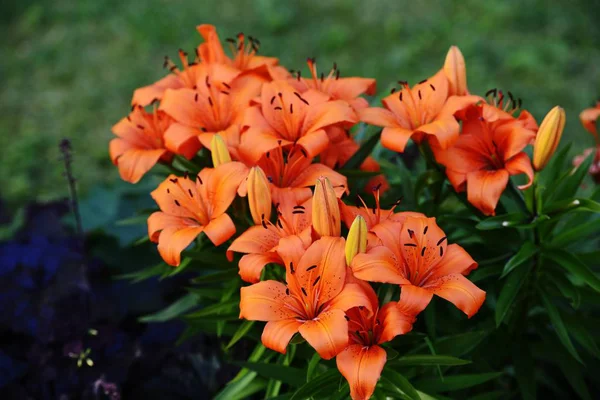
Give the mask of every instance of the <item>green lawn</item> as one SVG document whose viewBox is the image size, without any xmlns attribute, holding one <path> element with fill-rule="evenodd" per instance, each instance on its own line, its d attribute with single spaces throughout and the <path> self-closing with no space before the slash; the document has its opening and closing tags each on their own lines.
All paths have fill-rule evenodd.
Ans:
<svg viewBox="0 0 600 400">
<path fill-rule="evenodd" d="M 282 63 L 293 70 L 304 66 L 305 57 L 316 56 L 320 68 L 329 67 L 335 60 L 344 75 L 374 76 L 378 79 L 380 92 L 387 92 L 391 83 L 401 79 L 416 83 L 441 68 L 448 46 L 458 44 L 467 60 L 470 91 L 481 93 L 492 87 L 504 88 L 523 98 L 523 103 L 539 120 L 554 104 L 565 106 L 568 118 L 565 140 L 574 141 L 577 150 L 593 144 L 578 123 L 577 113 L 600 96 L 600 31 L 598 6 L 592 1 L 575 0 L 549 3 L 543 0 L 516 0 L 493 2 L 477 0 L 447 1 L 367 1 L 267 0 L 251 1 L 153 0 L 115 1 L 80 0 L 30 1 L 0 5 L 1 23 L 0 101 L 3 116 L 0 120 L 0 143 L 2 158 L 0 171 L 1 197 L 14 205 L 25 200 L 51 200 L 67 194 L 58 153 L 58 141 L 64 137 L 71 138 L 75 149 L 75 171 L 84 194 L 95 185 L 115 182 L 119 177 L 108 158 L 107 149 L 111 125 L 128 112 L 132 91 L 163 76 L 162 62 L 165 54 L 175 58 L 178 47 L 190 50 L 200 41 L 194 27 L 202 22 L 216 24 L 223 38 L 244 31 L 261 39 L 263 53 L 280 57 Z"/>
</svg>

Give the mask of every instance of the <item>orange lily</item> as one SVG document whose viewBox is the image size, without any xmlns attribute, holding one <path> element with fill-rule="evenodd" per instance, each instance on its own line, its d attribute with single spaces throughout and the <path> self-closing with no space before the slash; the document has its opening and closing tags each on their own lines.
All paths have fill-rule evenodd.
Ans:
<svg viewBox="0 0 600 400">
<path fill-rule="evenodd" d="M 119 172 L 122 179 L 131 183 L 137 183 L 142 177 L 147 172 L 160 160 L 167 162 L 171 161 L 173 154 L 165 148 L 163 135 L 172 122 L 171 118 L 164 113 L 155 109 L 153 113 L 148 113 L 140 106 L 135 106 L 127 117 L 122 119 L 112 127 L 112 131 L 118 138 L 112 139 L 109 146 L 110 157 L 113 163 L 118 166 Z M 181 149 L 189 159 L 190 154 L 186 154 L 186 149 Z"/>
<path fill-rule="evenodd" d="M 358 111 L 361 121 L 384 128 L 382 132 L 381 142 L 384 147 L 397 152 L 403 152 L 408 141 L 411 137 L 415 142 L 420 143 L 426 135 L 443 149 L 447 148 L 455 139 L 458 134 L 459 126 L 452 114 L 451 110 L 443 110 L 448 96 L 449 81 L 442 69 L 436 75 L 410 88 L 407 82 L 400 82 L 404 89 L 385 97 L 382 101 L 385 108 L 367 108 Z"/>
<path fill-rule="evenodd" d="M 447 54 L 444 65 L 444 71 L 449 81 L 449 95 L 454 95 L 463 96 L 468 94 L 466 68 L 464 57 L 458 46 L 451 46 Z"/>
<path fill-rule="evenodd" d="M 295 236 L 299 237 L 305 249 L 312 243 L 311 235 L 312 201 L 308 200 L 302 204 L 297 205 L 288 200 L 279 206 L 277 223 L 273 224 L 267 219 L 263 219 L 260 224 L 249 228 L 237 238 L 233 242 L 226 252 L 230 261 L 233 260 L 233 252 L 246 253 L 239 261 L 239 274 L 244 281 L 252 283 L 258 282 L 264 266 L 269 263 L 284 264 L 282 259 L 277 252 L 280 241 L 284 238 Z"/>
<path fill-rule="evenodd" d="M 337 100 L 342 100 L 348 103 L 355 110 L 368 107 L 368 103 L 364 98 L 358 97 L 364 94 L 370 95 L 374 95 L 376 91 L 376 80 L 371 78 L 354 77 L 340 78 L 340 71 L 335 63 L 332 69 L 326 77 L 323 72 L 319 77 L 317 70 L 316 62 L 314 58 L 308 58 L 307 63 L 311 77 L 309 78 L 303 78 L 299 69 L 296 78 L 291 78 L 287 81 L 301 94 L 311 89 L 319 91 L 327 95 L 330 99 Z"/>
<path fill-rule="evenodd" d="M 600 145 L 598 145 L 594 148 L 589 148 L 584 150 L 582 154 L 575 156 L 573 160 L 573 167 L 579 167 L 588 156 L 593 152 L 595 152 L 593 161 L 589 169 L 589 173 L 592 177 L 595 182 L 600 184 Z"/>
<path fill-rule="evenodd" d="M 231 38 L 226 39 L 229 45 L 233 58 L 228 57 L 225 53 L 215 27 L 208 24 L 202 24 L 197 27 L 197 30 L 203 38 L 205 42 L 199 45 L 197 49 L 198 58 L 204 63 L 211 64 L 218 64 L 231 67 L 243 73 L 253 73 L 265 80 L 282 79 L 288 78 L 289 74 L 285 68 L 278 66 L 278 58 L 261 56 L 257 55 L 260 47 L 260 41 L 252 36 L 247 36 L 242 33 L 238 34 L 235 39 Z"/>
<path fill-rule="evenodd" d="M 367 228 L 369 232 L 373 232 L 375 228 L 385 221 L 399 222 L 403 223 L 408 216 L 424 216 L 423 214 L 416 212 L 406 212 L 394 213 L 395 208 L 400 204 L 399 200 L 394 203 L 390 209 L 381 209 L 380 194 L 381 192 L 380 187 L 374 187 L 373 192 L 375 203 L 375 207 L 369 207 L 359 195 L 357 198 L 357 206 L 352 206 L 341 203 L 341 210 L 342 218 L 348 229 L 358 215 L 365 219 Z"/>
<path fill-rule="evenodd" d="M 132 100 L 132 105 L 138 105 L 145 106 L 155 101 L 160 101 L 167 89 L 172 89 L 193 88 L 202 82 L 203 69 L 210 68 L 215 73 L 220 75 L 219 79 L 224 79 L 231 80 L 238 74 L 237 70 L 224 68 L 214 68 L 203 65 L 199 67 L 197 59 L 190 63 L 188 59 L 188 54 L 180 49 L 178 53 L 182 66 L 181 70 L 167 57 L 165 57 L 164 67 L 168 69 L 171 73 L 158 81 L 152 84 L 135 90 Z"/>
<path fill-rule="evenodd" d="M 235 148 L 235 143 L 239 138 L 239 126 L 245 110 L 249 105 L 252 98 L 258 93 L 259 85 L 229 79 L 230 77 L 211 73 L 211 68 L 202 65 L 198 76 L 201 82 L 193 88 L 186 88 L 175 90 L 167 89 L 159 108 L 172 117 L 176 122 L 172 124 L 165 134 L 166 147 L 176 152 L 183 147 L 196 147 L 196 151 L 202 146 L 209 148 L 213 136 L 218 133 L 228 145 Z M 230 151 L 235 157 L 235 151 Z"/>
<path fill-rule="evenodd" d="M 286 284 L 272 280 L 260 282 L 250 286 L 241 288 L 240 317 L 250 320 L 268 321 L 262 335 L 262 342 L 265 346 L 278 352 L 285 353 L 288 344 L 294 334 L 299 333 L 318 353 L 323 359 L 330 359 L 346 348 L 348 341 L 348 323 L 344 311 L 355 306 L 364 306 L 370 309 L 370 302 L 362 287 L 358 283 L 345 283 L 347 267 L 345 261 L 343 238 L 323 237 L 304 250 L 301 240 L 296 236 L 281 240 L 278 251 L 286 266 Z"/>
<path fill-rule="evenodd" d="M 329 138 L 324 128 L 334 125 L 341 125 L 349 127 L 356 123 L 357 119 L 355 114 L 348 104 L 342 101 L 329 101 L 327 96 L 319 92 L 313 90 L 300 94 L 287 81 L 275 81 L 263 85 L 259 107 L 251 107 L 246 112 L 243 125 L 249 129 L 242 134 L 242 143 L 249 143 L 247 148 L 250 159 L 256 162 L 267 152 L 281 146 L 290 147 L 296 144 L 302 148 L 306 155 L 311 159 L 326 149 L 329 143 Z"/>
<path fill-rule="evenodd" d="M 531 185 L 533 177 L 533 169 L 528 155 L 522 151 L 535 137 L 535 132 L 525 128 L 521 120 L 513 119 L 496 119 L 492 121 L 486 120 L 484 113 L 485 107 L 480 105 L 472 106 L 466 110 L 461 134 L 454 145 L 437 158 L 440 163 L 446 166 L 446 175 L 457 192 L 466 190 L 469 202 L 486 215 L 494 215 L 498 201 L 509 180 L 509 176 L 524 173 L 529 177 L 529 183 L 518 187 L 524 189 Z"/>
<path fill-rule="evenodd" d="M 583 110 L 580 114 L 580 120 L 585 129 L 593 135 L 597 144 L 600 145 L 600 138 L 598 134 L 596 125 L 597 121 L 600 116 L 600 100 L 596 102 L 595 107 L 588 108 Z"/>
<path fill-rule="evenodd" d="M 395 336 L 405 334 L 412 330 L 412 326 L 415 320 L 415 316 L 409 310 L 400 308 L 396 302 L 389 302 L 379 309 L 379 301 L 373 289 L 367 284 L 363 282 L 362 286 L 369 298 L 373 312 L 364 307 L 354 307 L 347 311 L 349 343 L 348 347 L 338 354 L 336 358 L 337 367 L 348 382 L 350 387 L 350 395 L 353 400 L 365 400 L 371 397 L 387 359 L 386 351 L 378 345 L 392 340 Z"/>
<path fill-rule="evenodd" d="M 312 163 L 312 159 L 305 156 L 304 151 L 299 151 L 295 148 L 288 152 L 279 147 L 269 151 L 259 160 L 257 164 L 264 172 L 271 185 L 271 193 L 273 204 L 280 204 L 286 201 L 284 197 L 292 195 L 295 200 L 295 204 L 301 204 L 312 196 L 312 192 L 310 187 L 315 185 L 315 181 L 321 176 L 327 177 L 335 188 L 338 196 L 347 191 L 347 181 L 346 177 L 326 166 L 319 163 Z M 241 149 L 240 154 L 247 154 L 246 148 L 243 142 Z M 253 143 L 246 142 L 246 146 Z"/>
<path fill-rule="evenodd" d="M 158 249 L 161 256 L 169 265 L 176 266 L 180 265 L 180 254 L 200 233 L 204 232 L 214 245 L 218 246 L 226 241 L 237 232 L 234 223 L 226 212 L 236 195 L 238 187 L 247 174 L 247 169 L 243 164 L 236 162 L 228 162 L 216 168 L 205 168 L 199 173 L 195 182 L 187 177 L 178 177 L 171 175 L 150 194 L 157 203 L 161 210 L 152 214 L 148 219 L 148 233 L 151 241 L 158 243 Z"/>
<path fill-rule="evenodd" d="M 485 293 L 464 277 L 478 265 L 463 248 L 455 244 L 448 245 L 446 236 L 436 223 L 435 218 L 417 217 L 410 216 L 402 223 L 387 221 L 381 224 L 375 229 L 383 244 L 372 248 L 365 253 L 355 255 L 351 267 L 355 277 L 368 281 L 392 283 L 401 285 L 400 307 L 406 307 L 416 313 L 422 311 L 429 303 L 435 294 L 451 302 L 469 317 L 473 316 L 479 309 L 485 300 Z"/>
</svg>

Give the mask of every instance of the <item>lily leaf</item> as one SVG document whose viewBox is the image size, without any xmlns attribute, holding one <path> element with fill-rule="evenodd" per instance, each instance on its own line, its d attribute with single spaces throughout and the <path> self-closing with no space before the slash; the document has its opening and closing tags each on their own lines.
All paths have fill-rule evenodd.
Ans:
<svg viewBox="0 0 600 400">
<path fill-rule="evenodd" d="M 256 372 L 260 375 L 268 379 L 273 379 L 295 387 L 299 387 L 305 384 L 304 377 L 303 379 L 304 374 L 302 370 L 298 368 L 277 364 L 273 364 L 258 362 L 236 362 L 235 364 Z"/>
<path fill-rule="evenodd" d="M 505 265 L 502 273 L 500 279 L 504 278 L 507 275 L 514 269 L 522 264 L 526 262 L 534 256 L 538 251 L 536 246 L 531 242 L 526 242 L 521 248 Z"/>
<path fill-rule="evenodd" d="M 340 172 L 345 175 L 345 170 L 349 170 L 358 169 L 364 161 L 371 153 L 379 141 L 382 131 L 380 130 L 372 136 L 365 142 L 361 146 L 357 152 L 346 162 Z"/>
<path fill-rule="evenodd" d="M 567 328 L 564 323 L 562 319 L 559 311 L 550 298 L 544 291 L 540 290 L 539 293 L 545 308 L 556 333 L 561 342 L 573 357 L 578 361 L 583 364 L 583 363 L 569 336 Z"/>
<path fill-rule="evenodd" d="M 527 279 L 527 277 L 531 269 L 531 265 L 526 267 L 513 270 L 509 275 L 500 293 L 496 307 L 495 316 L 496 326 L 499 327 L 509 312 L 521 288 Z"/>
<path fill-rule="evenodd" d="M 600 292 L 600 278 L 585 264 L 578 259 L 575 255 L 563 250 L 550 250 L 543 253 L 543 256 L 554 262 L 564 268 L 575 276 L 582 280 L 592 288 L 598 292 Z"/>
</svg>

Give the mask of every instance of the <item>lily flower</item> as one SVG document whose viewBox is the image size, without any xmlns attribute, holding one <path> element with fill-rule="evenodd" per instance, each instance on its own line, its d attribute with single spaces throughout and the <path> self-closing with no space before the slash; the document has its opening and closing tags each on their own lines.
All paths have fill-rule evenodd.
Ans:
<svg viewBox="0 0 600 400">
<path fill-rule="evenodd" d="M 227 56 L 214 26 L 207 24 L 203 24 L 196 27 L 198 32 L 203 38 L 205 42 L 201 44 L 197 47 L 197 52 L 200 62 L 208 64 L 217 64 L 227 66 L 233 68 L 243 74 L 254 73 L 257 77 L 261 77 L 265 80 L 282 79 L 288 78 L 289 74 L 286 69 L 278 65 L 279 61 L 276 57 L 259 56 L 260 40 L 252 36 L 240 33 L 234 38 L 226 38 L 232 57 Z"/>
<path fill-rule="evenodd" d="M 383 245 L 374 247 L 364 253 L 355 255 L 350 268 L 356 278 L 374 282 L 383 282 L 401 285 L 399 307 L 407 307 L 417 314 L 429 304 L 434 294 L 451 302 L 470 318 L 479 310 L 485 299 L 485 293 L 464 277 L 472 270 L 477 268 L 477 264 L 463 248 L 455 244 L 448 245 L 446 236 L 436 223 L 435 218 L 417 217 L 407 217 L 404 223 L 388 221 L 380 225 L 380 229 L 385 228 L 389 235 L 381 235 Z"/>
<path fill-rule="evenodd" d="M 127 117 L 122 119 L 112 127 L 112 132 L 118 137 L 111 140 L 109 147 L 110 156 L 113 163 L 118 166 L 119 172 L 122 179 L 131 183 L 137 183 L 142 177 L 147 172 L 159 161 L 170 162 L 174 154 L 165 148 L 164 139 L 164 134 L 172 122 L 171 118 L 164 113 L 155 109 L 153 113 L 148 113 L 140 106 L 135 106 Z M 183 146 L 180 150 L 189 159 L 195 152 L 194 148 L 191 152 Z"/>
<path fill-rule="evenodd" d="M 528 155 L 522 151 L 535 137 L 535 132 L 525 128 L 520 121 L 513 119 L 496 119 L 492 121 L 487 120 L 484 114 L 484 108 L 480 105 L 470 106 L 466 112 L 462 127 L 462 132 L 453 146 L 437 157 L 437 161 L 446 166 L 446 173 L 456 192 L 467 191 L 468 201 L 486 215 L 494 215 L 496 206 L 509 180 L 509 176 L 525 173 L 529 179 L 528 183 L 518 187 L 523 190 L 531 185 L 533 177 L 533 169 Z"/>
<path fill-rule="evenodd" d="M 271 263 L 283 265 L 284 261 L 277 252 L 279 244 L 282 239 L 294 236 L 299 237 L 303 248 L 307 248 L 312 243 L 311 232 L 312 210 L 312 203 L 310 199 L 302 204 L 297 204 L 291 201 L 286 201 L 278 206 L 278 217 L 276 223 L 271 223 L 268 218 L 263 218 L 260 223 L 249 228 L 233 241 L 227 252 L 228 260 L 233 261 L 233 252 L 246 253 L 239 261 L 239 272 L 241 279 L 252 284 L 258 282 L 265 265 Z"/>
<path fill-rule="evenodd" d="M 311 77 L 303 78 L 298 70 L 295 78 L 291 78 L 287 81 L 301 94 L 309 90 L 316 90 L 327 95 L 330 99 L 337 100 L 342 100 L 346 102 L 355 110 L 368 107 L 368 102 L 360 96 L 364 94 L 370 95 L 374 95 L 376 91 L 376 80 L 371 78 L 354 77 L 340 78 L 340 70 L 335 62 L 332 69 L 326 77 L 324 73 L 318 74 L 316 61 L 313 57 L 306 60 Z"/>
<path fill-rule="evenodd" d="M 449 95 L 463 96 L 468 94 L 466 68 L 466 66 L 463 54 L 457 46 L 451 46 L 447 54 L 444 65 L 444 71 L 449 81 Z"/>
<path fill-rule="evenodd" d="M 320 163 L 312 163 L 312 159 L 305 156 L 304 152 L 295 148 L 288 152 L 280 147 L 270 150 L 259 160 L 257 164 L 264 172 L 268 180 L 271 184 L 271 193 L 273 204 L 281 204 L 286 201 L 286 197 L 292 196 L 295 204 L 301 204 L 312 197 L 312 192 L 310 187 L 314 186 L 315 182 L 320 176 L 324 176 L 328 178 L 334 187 L 338 196 L 347 191 L 347 178 L 343 175 Z M 239 153 L 245 156 L 247 153 L 247 147 L 253 143 L 243 142 Z"/>
<path fill-rule="evenodd" d="M 373 192 L 375 203 L 375 207 L 369 207 L 360 196 L 357 196 L 357 206 L 353 206 L 342 203 L 341 208 L 342 219 L 349 229 L 356 217 L 361 216 L 365 221 L 368 232 L 373 232 L 381 224 L 386 221 L 399 222 L 404 222 L 408 216 L 425 216 L 417 212 L 403 212 L 395 213 L 394 210 L 400 204 L 400 200 L 393 203 L 390 209 L 382 209 L 380 198 L 381 190 L 380 186 L 374 186 Z"/>
<path fill-rule="evenodd" d="M 386 351 L 379 345 L 391 341 L 395 336 L 405 334 L 411 331 L 416 317 L 407 309 L 400 308 L 396 302 L 389 302 L 379 309 L 379 301 L 373 289 L 367 284 L 363 282 L 362 287 L 370 299 L 372 312 L 364 307 L 354 307 L 347 311 L 349 344 L 344 350 L 337 355 L 336 360 L 338 369 L 348 382 L 350 387 L 350 395 L 353 400 L 365 400 L 371 397 L 375 389 L 376 384 L 387 360 Z"/>
<path fill-rule="evenodd" d="M 412 88 L 404 81 L 399 82 L 403 88 L 398 92 L 394 91 L 382 100 L 383 108 L 374 107 L 358 110 L 360 121 L 377 126 L 383 127 L 381 142 L 384 147 L 397 152 L 403 152 L 410 138 L 419 143 L 427 136 L 443 149 L 452 144 L 458 134 L 459 126 L 452 114 L 451 110 L 443 110 L 449 93 L 449 83 L 444 71 L 440 70 L 434 76 L 419 83 Z"/>
<path fill-rule="evenodd" d="M 246 166 L 237 162 L 228 162 L 216 168 L 205 168 L 199 173 L 195 182 L 187 177 L 178 177 L 172 174 L 150 194 L 157 203 L 161 210 L 150 215 L 148 219 L 148 233 L 151 241 L 158 243 L 158 251 L 167 264 L 177 267 L 180 263 L 180 253 L 203 231 L 215 246 L 222 244 L 234 235 L 236 231 L 235 225 L 230 217 L 226 212 L 236 195 L 238 187 L 247 174 Z"/>
<path fill-rule="evenodd" d="M 213 136 L 218 133 L 228 145 L 239 138 L 239 127 L 245 110 L 249 105 L 251 100 L 258 92 L 260 86 L 225 79 L 221 80 L 210 72 L 210 68 L 200 64 L 201 70 L 198 74 L 201 83 L 192 88 L 186 88 L 175 90 L 167 89 L 159 108 L 170 115 L 175 121 L 165 133 L 166 147 L 176 152 L 183 147 L 196 147 L 196 151 L 202 146 L 209 148 Z"/>
<path fill-rule="evenodd" d="M 352 126 L 358 121 L 353 110 L 345 101 L 329 101 L 326 95 L 313 90 L 301 94 L 285 81 L 275 81 L 263 85 L 259 106 L 249 108 L 244 117 L 243 128 L 247 129 L 242 136 L 242 141 L 250 144 L 247 148 L 251 159 L 256 162 L 267 152 L 281 146 L 287 148 L 296 145 L 302 148 L 307 157 L 311 159 L 326 149 L 329 143 L 329 138 L 324 128 L 334 125 Z"/>
<path fill-rule="evenodd" d="M 587 131 L 594 136 L 596 143 L 600 145 L 600 138 L 597 131 L 597 121 L 600 116 L 600 100 L 596 102 L 595 107 L 588 108 L 582 111 L 579 117 L 582 124 Z"/>
<path fill-rule="evenodd" d="M 286 264 L 286 284 L 274 280 L 263 281 L 250 286 L 241 288 L 240 318 L 267 322 L 262 335 L 262 343 L 268 348 L 285 354 L 287 345 L 294 334 L 299 333 L 318 353 L 323 359 L 330 359 L 346 348 L 348 341 L 348 322 L 344 311 L 356 306 L 370 307 L 369 299 L 361 286 L 355 283 L 346 283 L 347 267 L 345 261 L 343 238 L 325 237 L 318 240 L 305 250 L 299 238 L 293 237 L 282 240 L 278 249 L 280 255 Z"/>
</svg>

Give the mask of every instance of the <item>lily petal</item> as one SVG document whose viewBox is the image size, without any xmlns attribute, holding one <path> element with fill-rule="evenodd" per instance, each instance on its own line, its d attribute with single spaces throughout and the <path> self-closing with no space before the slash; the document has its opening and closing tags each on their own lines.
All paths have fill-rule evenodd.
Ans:
<svg viewBox="0 0 600 400">
<path fill-rule="evenodd" d="M 439 296 L 449 301 L 466 314 L 470 318 L 477 312 L 485 300 L 486 293 L 461 274 L 449 274 L 428 285 L 427 289 Z"/>
<path fill-rule="evenodd" d="M 402 285 L 401 288 L 400 298 L 398 305 L 400 311 L 409 315 L 417 315 L 427 307 L 433 297 L 433 293 L 430 291 L 420 287 L 412 285 Z"/>
<path fill-rule="evenodd" d="M 531 186 L 533 182 L 534 175 L 532 165 L 528 155 L 524 151 L 516 155 L 509 160 L 505 163 L 505 167 L 510 175 L 517 175 L 522 173 L 526 174 L 528 178 L 528 182 L 526 184 L 518 186 L 519 189 L 523 190 Z"/>
<path fill-rule="evenodd" d="M 351 264 L 352 271 L 355 277 L 367 281 L 400 284 L 405 284 L 409 283 L 401 269 L 401 262 L 391 250 L 383 246 L 377 246 L 365 253 L 357 254 L 354 258 Z"/>
<path fill-rule="evenodd" d="M 336 361 L 338 369 L 348 382 L 350 387 L 350 393 L 352 400 L 367 400 L 372 396 L 387 359 L 385 350 L 378 346 L 372 346 L 368 347 L 357 344 L 355 344 L 348 347 L 337 356 Z"/>
<path fill-rule="evenodd" d="M 209 222 L 204 228 L 204 232 L 214 245 L 218 246 L 222 244 L 228 240 L 235 234 L 236 230 L 235 225 L 232 220 L 228 214 L 223 213 L 214 219 Z"/>
<path fill-rule="evenodd" d="M 507 170 L 501 169 L 502 170 L 490 171 L 483 170 L 471 172 L 467 174 L 467 195 L 468 201 L 486 215 L 495 215 L 495 208 L 508 182 L 509 174 Z"/>
<path fill-rule="evenodd" d="M 346 347 L 348 343 L 348 323 L 342 310 L 334 309 L 320 313 L 318 317 L 312 320 L 306 322 L 298 329 L 301 335 L 317 352 L 323 359 L 328 360 L 334 357 Z"/>
<path fill-rule="evenodd" d="M 386 304 L 379 310 L 378 317 L 383 326 L 383 330 L 379 339 L 379 343 L 382 343 L 390 341 L 396 336 L 408 333 L 412 330 L 413 324 L 416 319 L 414 314 L 405 312 L 403 308 L 399 307 L 397 302 L 390 302 Z"/>
<path fill-rule="evenodd" d="M 152 150 L 134 149 L 130 149 L 118 157 L 117 163 L 121 178 L 126 181 L 132 183 L 137 183 L 158 161 L 168 151 L 161 149 Z"/>
<path fill-rule="evenodd" d="M 297 333 L 299 328 L 303 324 L 295 319 L 284 319 L 286 320 L 271 321 L 266 324 L 261 337 L 261 340 L 264 346 L 268 348 L 283 354 L 286 354 L 286 349 L 292 337 Z"/>
<path fill-rule="evenodd" d="M 174 266 L 178 266 L 180 263 L 180 253 L 205 229 L 201 226 L 169 226 L 162 230 L 158 239 L 158 251 L 167 264 Z"/>
<path fill-rule="evenodd" d="M 244 318 L 248 320 L 265 321 L 276 321 L 289 319 L 294 317 L 293 313 L 283 304 L 286 297 L 286 287 L 283 283 L 270 280 L 257 283 L 240 289 L 240 318 Z"/>
<path fill-rule="evenodd" d="M 247 254 L 242 257 L 239 262 L 239 274 L 242 280 L 246 282 L 253 283 L 259 282 L 261 274 L 265 266 L 270 263 L 280 263 L 282 259 L 275 253 L 269 252 L 262 254 Z"/>
</svg>

